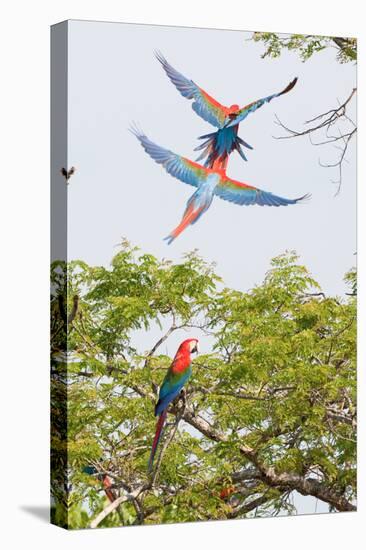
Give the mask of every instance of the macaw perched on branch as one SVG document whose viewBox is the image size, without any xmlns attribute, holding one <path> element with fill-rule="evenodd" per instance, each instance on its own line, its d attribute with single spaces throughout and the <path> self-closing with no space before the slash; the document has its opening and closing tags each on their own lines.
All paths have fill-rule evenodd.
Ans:
<svg viewBox="0 0 366 550">
<path fill-rule="evenodd" d="M 196 223 L 203 214 L 211 205 L 214 196 L 239 205 L 284 206 L 298 203 L 309 197 L 308 195 L 293 199 L 287 199 L 259 189 L 246 183 L 237 181 L 229 178 L 224 170 L 219 168 L 215 169 L 208 168 L 155 144 L 143 133 L 136 128 L 131 128 L 132 133 L 137 137 L 145 151 L 158 163 L 162 165 L 169 174 L 178 179 L 197 188 L 197 189 L 187 202 L 186 208 L 180 223 L 165 239 L 169 245 L 188 225 Z"/>
<path fill-rule="evenodd" d="M 115 502 L 113 501 L 117 498 L 114 491 L 113 492 L 112 486 L 113 484 L 111 479 L 108 475 L 104 474 L 102 478 L 102 482 L 104 489 L 106 495 L 110 502 Z"/>
<path fill-rule="evenodd" d="M 117 498 L 112 488 L 112 481 L 108 475 L 104 473 L 98 473 L 98 470 L 93 466 L 85 466 L 83 469 L 83 473 L 85 473 L 89 475 L 96 475 L 97 479 L 101 481 L 104 489 L 104 491 L 109 501 L 112 502 Z"/>
<path fill-rule="evenodd" d="M 191 353 L 198 353 L 199 349 L 198 339 L 192 338 L 183 341 L 180 345 L 164 379 L 160 388 L 158 401 L 155 407 L 155 416 L 159 416 L 156 427 L 156 430 L 149 459 L 148 467 L 148 471 L 151 472 L 158 444 L 161 437 L 162 431 L 166 418 L 169 404 L 179 395 L 183 387 L 190 377 L 192 372 L 191 365 Z"/>
<path fill-rule="evenodd" d="M 245 161 L 247 160 L 241 146 L 250 149 L 254 148 L 237 135 L 240 123 L 249 115 L 271 100 L 287 93 L 296 85 L 297 78 L 293 79 L 282 91 L 252 102 L 241 108 L 236 104 L 227 107 L 221 104 L 201 88 L 193 81 L 187 78 L 172 67 L 160 52 L 154 53 L 171 81 L 183 97 L 194 100 L 192 106 L 193 110 L 203 119 L 219 129 L 215 132 L 204 135 L 197 138 L 206 140 L 194 150 L 203 150 L 197 161 L 205 159 L 205 167 L 226 169 L 228 158 L 231 152 L 236 150 Z"/>
</svg>

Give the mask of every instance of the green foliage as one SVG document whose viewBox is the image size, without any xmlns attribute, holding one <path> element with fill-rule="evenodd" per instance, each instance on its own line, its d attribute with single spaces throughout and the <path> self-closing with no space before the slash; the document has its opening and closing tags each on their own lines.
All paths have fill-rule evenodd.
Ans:
<svg viewBox="0 0 366 550">
<path fill-rule="evenodd" d="M 263 470 L 304 479 L 313 478 L 338 498 L 355 500 L 356 478 L 355 404 L 356 400 L 356 334 L 355 271 L 346 276 L 352 294 L 344 300 L 325 296 L 293 252 L 274 258 L 263 283 L 247 292 L 224 288 L 212 268 L 194 253 L 187 255 L 181 263 L 161 262 L 124 242 L 108 269 L 71 261 L 58 282 L 66 307 L 68 342 L 61 352 L 56 329 L 52 380 L 54 420 L 62 413 L 68 429 L 53 432 L 53 455 L 67 445 L 67 511 L 67 522 L 70 528 L 87 527 L 108 504 L 99 476 L 83 474 L 83 466 L 90 465 L 111 477 L 116 495 L 129 497 L 101 522 L 101 526 L 190 521 L 294 512 L 289 498 L 294 487 L 290 482 L 271 482 Z M 170 424 L 183 413 L 177 432 L 169 425 L 164 437 L 173 437 L 165 449 L 153 484 L 147 473 L 147 464 L 156 422 L 153 413 L 158 387 L 172 358 L 163 354 L 163 344 L 177 330 L 187 337 L 184 328 L 208 336 L 212 352 L 194 359 L 192 379 L 187 387 L 187 410 L 179 403 L 174 404 L 168 416 Z M 60 482 L 64 484 L 63 461 L 54 460 L 54 497 L 60 507 Z M 137 350 L 136 333 L 159 334 L 152 346 Z M 54 327 L 61 326 L 57 292 L 53 295 Z M 56 389 L 67 380 L 67 410 L 65 414 L 65 392 Z M 221 496 L 222 488 L 234 487 L 228 498 Z M 73 318 L 74 296 L 78 296 L 78 307 Z M 207 423 L 208 430 L 201 429 L 198 421 Z M 68 360 L 59 360 L 67 348 Z M 335 508 L 334 499 L 323 498 Z M 243 452 L 243 447 L 253 449 L 252 454 Z M 54 278 L 61 266 L 54 265 Z"/>
<path fill-rule="evenodd" d="M 356 38 L 333 37 L 295 34 L 289 35 L 266 32 L 255 32 L 253 36 L 254 42 L 263 42 L 266 49 L 262 56 L 276 58 L 280 56 L 283 50 L 293 51 L 298 53 L 302 61 L 306 61 L 314 54 L 321 51 L 326 48 L 332 47 L 336 48 L 337 54 L 337 58 L 340 63 L 355 62 L 357 59 L 357 42 Z"/>
</svg>

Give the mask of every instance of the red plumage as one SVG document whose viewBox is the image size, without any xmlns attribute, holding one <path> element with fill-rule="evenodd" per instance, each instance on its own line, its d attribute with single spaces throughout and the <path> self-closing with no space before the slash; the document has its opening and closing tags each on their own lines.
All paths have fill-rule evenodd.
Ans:
<svg viewBox="0 0 366 550">
<path fill-rule="evenodd" d="M 199 208 L 195 210 L 193 205 L 189 205 L 189 206 L 184 213 L 183 217 L 181 221 L 177 227 L 173 230 L 172 230 L 167 239 L 169 239 L 169 244 L 176 238 L 181 234 L 188 225 L 192 224 L 202 211 L 203 207 Z"/>
<path fill-rule="evenodd" d="M 108 475 L 104 475 L 102 482 L 105 490 L 105 493 L 110 502 L 113 502 L 116 498 L 116 496 L 114 492 L 111 488 L 112 486 L 112 482 Z"/>
<path fill-rule="evenodd" d="M 177 351 L 169 370 L 171 370 L 174 374 L 183 372 L 185 370 L 190 366 L 191 362 L 191 343 L 195 341 L 197 346 L 198 340 L 194 338 L 190 338 L 183 341 L 180 345 Z"/>
<path fill-rule="evenodd" d="M 184 385 L 189 378 L 191 373 L 191 354 L 198 351 L 198 340 L 195 338 L 191 338 L 182 342 L 179 347 L 168 371 L 163 381 L 159 391 L 159 399 L 155 407 L 155 416 L 159 416 L 156 426 L 156 429 L 151 451 L 148 466 L 148 471 L 151 472 L 156 451 L 167 415 L 168 406 L 179 394 Z"/>
<path fill-rule="evenodd" d="M 222 500 L 227 500 L 235 491 L 235 487 L 233 486 L 228 486 L 230 487 L 225 487 L 220 491 L 220 495 L 219 495 Z"/>
<path fill-rule="evenodd" d="M 156 451 L 161 435 L 167 414 L 167 410 L 165 410 L 159 417 L 156 425 L 156 429 L 152 447 L 150 457 L 149 459 L 148 470 L 151 471 Z"/>
</svg>

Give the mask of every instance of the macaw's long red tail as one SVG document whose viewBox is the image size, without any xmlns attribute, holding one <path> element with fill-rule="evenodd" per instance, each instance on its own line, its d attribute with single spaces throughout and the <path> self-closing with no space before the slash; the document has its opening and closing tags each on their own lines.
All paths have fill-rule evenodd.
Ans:
<svg viewBox="0 0 366 550">
<path fill-rule="evenodd" d="M 156 426 L 156 430 L 152 447 L 149 459 L 148 466 L 148 472 L 151 472 L 152 470 L 154 459 L 156 453 L 157 447 L 161 437 L 162 431 L 165 421 L 167 415 L 167 411 L 165 409 L 159 417 Z"/>
<path fill-rule="evenodd" d="M 179 225 L 173 230 L 171 232 L 168 236 L 163 239 L 167 241 L 167 244 L 171 244 L 177 236 L 178 237 L 182 233 L 187 226 L 193 223 L 198 217 L 202 213 L 203 207 L 194 210 L 194 204 L 190 204 L 187 208 Z"/>
</svg>

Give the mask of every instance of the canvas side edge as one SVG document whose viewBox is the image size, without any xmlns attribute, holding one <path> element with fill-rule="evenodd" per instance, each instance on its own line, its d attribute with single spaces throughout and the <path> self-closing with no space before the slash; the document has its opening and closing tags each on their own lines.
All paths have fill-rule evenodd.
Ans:
<svg viewBox="0 0 366 550">
<path fill-rule="evenodd" d="M 64 172 L 68 170 L 67 157 L 67 140 L 68 126 L 67 122 L 68 94 L 68 22 L 66 21 L 51 27 L 51 133 L 51 206 L 51 257 L 50 284 L 51 288 L 50 351 L 51 427 L 50 481 L 51 485 L 51 505 L 50 522 L 60 527 L 68 529 L 68 502 L 69 494 L 67 474 L 67 284 L 67 251 L 68 247 L 67 220 L 67 179 Z"/>
</svg>

